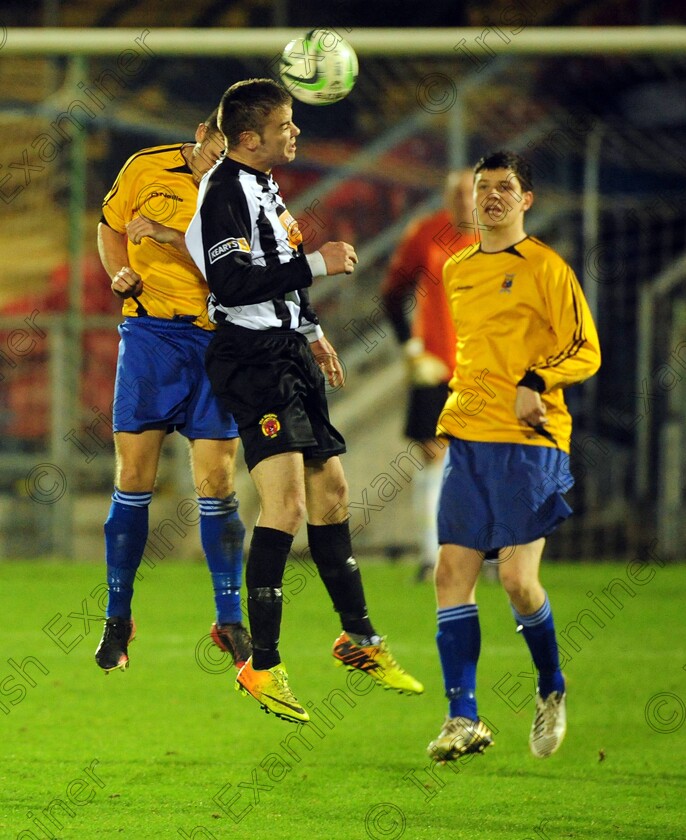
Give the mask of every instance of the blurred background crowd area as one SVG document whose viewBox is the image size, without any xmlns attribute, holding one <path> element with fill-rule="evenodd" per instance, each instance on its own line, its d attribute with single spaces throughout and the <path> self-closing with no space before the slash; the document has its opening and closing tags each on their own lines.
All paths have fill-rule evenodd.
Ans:
<svg viewBox="0 0 686 840">
<path fill-rule="evenodd" d="M 686 488 L 683 431 L 686 427 L 684 254 L 686 233 L 686 48 L 669 52 L 495 55 L 477 33 L 514 38 L 527 27 L 675 26 L 686 23 L 682 2 L 567 0 L 421 4 L 390 2 L 163 2 L 24 1 L 3 3 L 0 22 L 11 39 L 11 27 L 126 27 L 142 32 L 162 27 L 249 27 L 257 45 L 265 27 L 333 27 L 354 46 L 356 29 L 371 27 L 473 27 L 471 39 L 442 55 L 362 56 L 357 86 L 347 99 L 327 108 L 294 104 L 294 118 L 302 130 L 296 162 L 274 173 L 291 211 L 301 222 L 309 251 L 328 239 L 354 242 L 361 264 L 351 283 L 325 282 L 314 292 L 319 315 L 348 368 L 349 385 L 330 397 L 354 451 L 366 453 L 355 479 L 361 488 L 383 472 L 401 446 L 404 391 L 397 345 L 379 304 L 379 289 L 394 247 L 411 218 L 439 207 L 445 174 L 452 166 L 471 165 L 485 152 L 509 147 L 531 158 L 537 199 L 527 228 L 561 252 L 580 276 L 598 323 L 605 358 L 599 376 L 568 394 L 577 429 L 575 506 L 581 516 L 561 534 L 559 553 L 631 554 L 658 534 L 666 554 L 676 554 L 682 540 L 682 498 Z M 250 58 L 155 56 L 152 36 L 133 73 L 117 73 L 116 56 L 85 56 L 0 55 L 0 389 L 0 526 L 23 499 L 31 542 L 17 541 L 5 553 L 64 550 L 57 535 L 63 515 L 54 504 L 48 513 L 26 497 L 26 475 L 36 463 L 60 464 L 76 500 L 111 487 L 111 405 L 117 342 L 118 308 L 94 248 L 101 201 L 128 156 L 144 147 L 192 139 L 195 127 L 216 106 L 224 88 L 241 77 L 275 76 L 277 55 Z M 159 485 L 172 487 L 186 463 L 173 446 Z M 365 532 L 370 545 L 387 545 L 398 531 L 395 514 L 384 528 Z M 413 539 L 400 528 L 399 545 Z"/>
<path fill-rule="evenodd" d="M 311 0 L 197 0 L 181 4 L 171 4 L 164 0 L 20 0 L 7 0 L 3 4 L 3 23 L 7 26 L 86 26 L 109 27 L 125 26 L 224 27 L 303 27 L 333 25 L 333 16 L 338 15 L 347 26 L 383 27 L 473 27 L 493 24 L 505 9 L 524 10 L 535 18 L 531 25 L 563 25 L 598 26 L 676 24 L 682 21 L 683 7 L 679 0 L 602 0 L 598 3 L 579 0 L 552 0 L 502 3 L 497 0 L 467 0 L 463 2 L 447 2 L 443 0 L 422 4 L 398 0 L 333 0 L 325 4 Z M 330 19 L 326 25 L 322 20 L 323 14 Z"/>
</svg>

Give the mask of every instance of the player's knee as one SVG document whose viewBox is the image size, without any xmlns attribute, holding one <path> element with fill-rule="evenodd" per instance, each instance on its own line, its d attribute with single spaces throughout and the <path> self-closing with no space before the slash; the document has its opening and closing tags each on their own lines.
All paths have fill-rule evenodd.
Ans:
<svg viewBox="0 0 686 840">
<path fill-rule="evenodd" d="M 524 613 L 529 612 L 526 608 L 535 598 L 539 586 L 536 580 L 530 580 L 515 571 L 508 570 L 505 562 L 500 568 L 500 582 L 507 594 L 509 599 L 515 606 L 518 610 L 525 606 Z"/>
<path fill-rule="evenodd" d="M 457 554 L 448 547 L 440 547 L 434 575 L 435 588 L 439 602 L 455 604 L 468 603 L 472 602 L 479 568 L 468 556 Z"/>
<path fill-rule="evenodd" d="M 304 496 L 291 494 L 275 499 L 261 500 L 262 511 L 260 519 L 267 523 L 272 523 L 267 527 L 274 527 L 289 533 L 295 533 L 301 526 L 306 518 L 306 508 Z"/>
<path fill-rule="evenodd" d="M 307 514 L 305 501 L 304 497 L 288 499 L 284 507 L 284 513 L 293 524 L 293 528 L 299 528 L 305 521 Z"/>
<path fill-rule="evenodd" d="M 315 504 L 319 507 L 328 511 L 334 508 L 347 508 L 349 501 L 349 490 L 344 471 L 339 458 L 335 457 L 323 462 L 310 462 L 310 467 L 314 463 L 319 465 L 317 469 L 313 474 L 308 490 L 309 495 L 316 498 L 309 498 L 310 504 Z"/>
<path fill-rule="evenodd" d="M 218 467 L 210 472 L 201 485 L 203 495 L 213 498 L 218 498 L 222 499 L 228 497 L 232 491 L 232 483 L 229 473 L 223 468 Z"/>
<path fill-rule="evenodd" d="M 116 474 L 115 481 L 116 486 L 121 490 L 125 492 L 145 492 L 150 491 L 154 488 L 155 475 L 144 465 L 135 462 L 128 464 L 119 464 Z"/>
<path fill-rule="evenodd" d="M 349 498 L 347 484 L 345 482 L 333 486 L 327 487 L 327 492 L 322 494 L 318 499 L 310 501 L 311 507 L 316 506 L 319 513 L 327 514 L 331 512 L 335 512 L 324 520 L 328 522 L 341 522 L 347 520 L 349 516 L 348 506 Z"/>
<path fill-rule="evenodd" d="M 438 593 L 446 593 L 454 588 L 459 581 L 459 577 L 457 573 L 454 565 L 439 555 L 435 568 L 434 577 L 435 586 Z"/>
<path fill-rule="evenodd" d="M 333 494 L 337 502 L 347 506 L 349 499 L 349 489 L 348 484 L 345 478 L 342 477 L 335 485 L 333 489 Z"/>
</svg>

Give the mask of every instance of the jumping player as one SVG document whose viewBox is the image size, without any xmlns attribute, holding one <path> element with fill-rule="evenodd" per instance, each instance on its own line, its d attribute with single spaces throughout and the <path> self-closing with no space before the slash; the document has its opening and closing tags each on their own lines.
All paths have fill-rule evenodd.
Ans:
<svg viewBox="0 0 686 840">
<path fill-rule="evenodd" d="M 128 645 L 136 633 L 131 611 L 134 579 L 142 558 L 148 533 L 148 517 L 163 440 L 175 429 L 188 439 L 193 480 L 198 499 L 201 540 L 213 585 L 217 618 L 210 631 L 215 644 L 230 653 L 239 668 L 251 654 L 250 636 L 242 623 L 240 599 L 244 531 L 233 486 L 238 434 L 234 419 L 214 398 L 204 370 L 204 355 L 214 328 L 207 315 L 206 286 L 185 247 L 184 232 L 195 210 L 199 178 L 216 163 L 223 151 L 224 140 L 217 127 L 216 111 L 196 129 L 195 143 L 180 143 L 144 149 L 128 159 L 103 202 L 103 216 L 98 228 L 98 244 L 101 260 L 112 281 L 112 291 L 122 299 L 124 320 L 118 329 L 121 337 L 113 406 L 113 423 L 116 457 L 115 489 L 104 531 L 109 595 L 104 632 L 94 658 L 104 672 L 128 667 Z"/>
<path fill-rule="evenodd" d="M 219 126 L 227 140 L 227 155 L 201 183 L 197 211 L 185 236 L 189 251 L 209 283 L 209 314 L 218 326 L 207 354 L 207 372 L 221 404 L 236 417 L 248 468 L 260 498 L 260 514 L 252 536 L 246 568 L 250 630 L 253 638 L 253 655 L 237 675 L 237 686 L 255 698 L 263 708 L 288 721 L 305 722 L 310 716 L 291 691 L 278 648 L 282 609 L 282 578 L 293 539 L 306 516 L 310 553 L 339 616 L 343 631 L 334 644 L 333 655 L 341 663 L 367 672 L 386 687 L 409 693 L 422 693 L 423 686 L 399 667 L 368 617 L 360 572 L 353 555 L 348 520 L 348 489 L 339 457 L 345 450 L 344 441 L 329 419 L 323 370 L 332 386 L 342 381 L 342 368 L 333 348 L 325 338 L 306 292 L 316 276 L 352 273 L 358 260 L 352 245 L 332 241 L 306 257 L 296 221 L 288 214 L 270 170 L 295 158 L 299 130 L 292 120 L 292 98 L 281 86 L 265 78 L 234 83 L 224 94 L 219 109 Z"/>
</svg>

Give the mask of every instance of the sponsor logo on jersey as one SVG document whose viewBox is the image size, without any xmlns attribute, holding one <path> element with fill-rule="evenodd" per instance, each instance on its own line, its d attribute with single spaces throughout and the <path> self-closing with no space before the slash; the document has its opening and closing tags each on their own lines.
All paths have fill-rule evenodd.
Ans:
<svg viewBox="0 0 686 840">
<path fill-rule="evenodd" d="M 209 263 L 212 264 L 234 251 L 238 250 L 250 253 L 250 248 L 246 239 L 227 238 L 217 243 L 209 248 L 208 253 Z"/>
<path fill-rule="evenodd" d="M 157 198 L 163 198 L 170 199 L 176 201 L 182 202 L 185 200 L 183 198 L 175 194 L 164 191 L 152 191 L 146 196 L 146 200 Z"/>
<path fill-rule="evenodd" d="M 259 422 L 262 432 L 267 438 L 275 438 L 278 434 L 281 428 L 281 424 L 276 414 L 270 413 L 262 417 Z"/>
<path fill-rule="evenodd" d="M 133 214 L 141 213 L 151 219 L 161 224 L 169 222 L 174 216 L 178 209 L 178 205 L 183 203 L 184 199 L 172 191 L 169 187 L 159 183 L 148 184 L 140 190 L 134 202 Z"/>
<path fill-rule="evenodd" d="M 509 293 L 512 291 L 513 281 L 516 274 L 505 274 L 505 276 L 501 286 L 500 293 Z"/>
<path fill-rule="evenodd" d="M 302 242 L 304 240 L 300 231 L 297 220 L 292 216 L 288 210 L 285 209 L 279 216 L 279 221 L 287 232 L 289 244 L 295 251 Z"/>
</svg>

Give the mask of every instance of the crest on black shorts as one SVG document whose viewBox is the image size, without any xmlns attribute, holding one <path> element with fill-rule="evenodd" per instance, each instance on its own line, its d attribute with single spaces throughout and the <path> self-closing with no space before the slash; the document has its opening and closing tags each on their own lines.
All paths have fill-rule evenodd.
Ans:
<svg viewBox="0 0 686 840">
<path fill-rule="evenodd" d="M 276 414 L 272 413 L 263 415 L 259 422 L 262 432 L 267 438 L 275 438 L 278 434 L 281 428 L 281 424 Z"/>
</svg>

